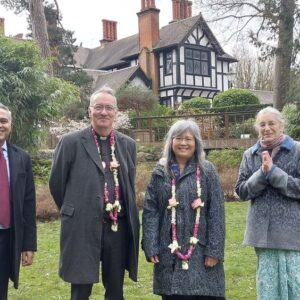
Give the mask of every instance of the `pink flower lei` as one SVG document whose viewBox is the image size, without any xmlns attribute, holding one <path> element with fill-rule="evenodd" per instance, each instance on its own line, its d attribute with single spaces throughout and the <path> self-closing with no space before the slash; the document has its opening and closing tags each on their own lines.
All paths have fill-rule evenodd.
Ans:
<svg viewBox="0 0 300 300">
<path fill-rule="evenodd" d="M 196 174 L 197 198 L 193 201 L 191 205 L 194 210 L 196 215 L 195 218 L 195 222 L 193 230 L 193 235 L 194 236 L 190 237 L 189 247 L 186 254 L 183 254 L 180 250 L 181 246 L 179 246 L 177 238 L 176 215 L 176 208 L 179 203 L 177 202 L 176 197 L 176 179 L 172 178 L 171 182 L 172 188 L 172 197 L 169 201 L 168 209 L 171 209 L 171 216 L 172 238 L 172 243 L 168 246 L 171 250 L 171 253 L 175 253 L 178 258 L 182 261 L 182 270 L 188 270 L 189 266 L 188 264 L 194 250 L 198 241 L 197 236 L 199 228 L 200 218 L 200 213 L 201 207 L 204 207 L 204 203 L 201 199 L 200 172 L 200 167 L 197 165 Z"/>
<path fill-rule="evenodd" d="M 107 182 L 105 182 L 104 187 L 104 195 L 103 199 L 105 207 L 105 212 L 106 210 L 108 214 L 110 219 L 113 222 L 111 227 L 112 231 L 116 232 L 118 229 L 118 214 L 121 210 L 120 197 L 120 190 L 118 178 L 118 170 L 119 164 L 117 160 L 116 161 L 115 150 L 115 133 L 113 128 L 110 133 L 110 140 L 111 156 L 112 160 L 110 162 L 110 169 L 113 174 L 114 182 L 114 191 L 115 201 L 112 203 L 109 202 L 109 192 L 107 184 Z M 95 130 L 92 127 L 92 132 L 97 148 L 99 156 L 100 158 L 101 156 L 100 147 Z"/>
</svg>

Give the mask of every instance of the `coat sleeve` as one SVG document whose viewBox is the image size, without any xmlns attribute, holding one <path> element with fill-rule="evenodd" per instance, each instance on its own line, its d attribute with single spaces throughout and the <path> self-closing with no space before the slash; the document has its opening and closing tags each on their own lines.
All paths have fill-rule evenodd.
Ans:
<svg viewBox="0 0 300 300">
<path fill-rule="evenodd" d="M 159 228 L 160 218 L 158 200 L 158 196 L 157 192 L 159 191 L 157 176 L 156 177 L 153 173 L 151 179 L 146 191 L 145 195 L 143 212 L 142 217 L 142 249 L 144 250 L 146 258 L 149 262 L 152 256 L 159 254 Z"/>
<path fill-rule="evenodd" d="M 224 194 L 218 174 L 216 170 L 212 164 L 210 164 L 207 178 L 208 188 L 208 199 L 207 216 L 206 214 L 207 222 L 207 227 L 208 241 L 205 250 L 205 255 L 208 256 L 214 257 L 222 261 L 224 260 L 225 233 L 225 224 L 224 201 Z"/>
<path fill-rule="evenodd" d="M 22 248 L 22 251 L 36 251 L 37 249 L 36 223 L 36 200 L 35 187 L 31 161 L 30 157 L 26 155 L 25 158 L 26 180 L 23 211 L 24 232 Z"/>
<path fill-rule="evenodd" d="M 283 195 L 290 198 L 300 200 L 300 178 L 297 178 L 292 176 L 288 174 L 283 170 L 275 165 L 274 164 L 274 168 L 271 173 L 269 177 L 267 177 L 270 184 L 275 188 Z M 295 162 L 295 168 L 300 168 L 296 165 L 299 165 L 299 162 Z"/>
<path fill-rule="evenodd" d="M 58 208 L 61 209 L 63 202 L 66 187 L 71 166 L 72 156 L 73 150 L 74 152 L 74 147 L 72 147 L 70 142 L 68 142 L 66 137 L 62 137 L 55 150 L 54 155 L 52 167 L 50 175 L 49 184 L 50 191 L 55 202 Z"/>
<path fill-rule="evenodd" d="M 260 195 L 264 190 L 268 184 L 266 177 L 260 167 L 257 171 L 253 170 L 252 164 L 249 157 L 250 153 L 247 151 L 243 156 L 239 171 L 239 175 L 235 190 L 241 200 L 248 200 L 253 199 Z"/>
</svg>

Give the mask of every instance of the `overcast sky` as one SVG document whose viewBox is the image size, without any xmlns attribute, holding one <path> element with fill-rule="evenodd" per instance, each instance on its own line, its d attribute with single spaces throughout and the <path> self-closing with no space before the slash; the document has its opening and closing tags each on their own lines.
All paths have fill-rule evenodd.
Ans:
<svg viewBox="0 0 300 300">
<path fill-rule="evenodd" d="M 141 0 L 110 0 L 106 1 L 102 0 L 57 0 L 63 17 L 62 22 L 64 28 L 69 30 L 74 31 L 74 35 L 77 40 L 76 44 L 82 43 L 84 47 L 93 48 L 99 46 L 99 42 L 102 38 L 102 19 L 117 21 L 117 31 L 118 39 L 138 33 L 138 19 L 136 13 L 140 11 L 141 7 Z M 17 16 L 12 12 L 7 10 L 2 6 L 0 6 L 0 17 L 5 17 L 5 33 L 7 36 L 19 33 L 27 34 L 27 30 L 26 13 Z M 172 19 L 172 0 L 156 0 L 156 6 L 160 11 L 160 27 L 168 24 Z"/>
</svg>

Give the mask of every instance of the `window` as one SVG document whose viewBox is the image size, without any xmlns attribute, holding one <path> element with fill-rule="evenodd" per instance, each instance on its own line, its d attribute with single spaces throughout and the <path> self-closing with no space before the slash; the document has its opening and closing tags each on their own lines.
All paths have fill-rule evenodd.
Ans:
<svg viewBox="0 0 300 300">
<path fill-rule="evenodd" d="M 210 75 L 210 71 L 209 52 L 204 50 L 186 48 L 185 51 L 185 61 L 186 73 L 196 75 L 208 76 Z"/>
<path fill-rule="evenodd" d="M 165 73 L 166 75 L 174 73 L 173 72 L 173 64 L 172 55 L 172 51 L 170 51 L 165 54 Z"/>
</svg>

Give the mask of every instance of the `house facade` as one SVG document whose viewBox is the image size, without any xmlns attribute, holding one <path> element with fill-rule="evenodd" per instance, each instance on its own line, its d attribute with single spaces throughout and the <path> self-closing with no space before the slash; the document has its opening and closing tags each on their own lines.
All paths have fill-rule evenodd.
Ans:
<svg viewBox="0 0 300 300">
<path fill-rule="evenodd" d="M 192 17 L 192 2 L 187 0 L 169 0 L 173 11 L 173 20 L 167 25 L 160 29 L 159 22 L 160 9 L 156 8 L 155 0 L 141 0 L 141 10 L 137 13 L 139 28 L 138 34 L 117 40 L 117 22 L 103 19 L 103 38 L 100 46 L 94 49 L 79 47 L 75 57 L 78 67 L 85 69 L 89 74 L 93 74 L 95 89 L 107 84 L 117 89 L 125 83 L 141 84 L 152 89 L 159 97 L 161 104 L 167 105 L 176 108 L 185 100 L 200 96 L 206 98 L 211 99 L 219 92 L 227 90 L 230 86 L 230 64 L 238 61 L 224 51 L 205 21 L 201 14 Z"/>
</svg>

